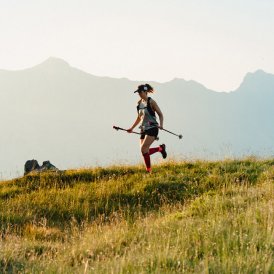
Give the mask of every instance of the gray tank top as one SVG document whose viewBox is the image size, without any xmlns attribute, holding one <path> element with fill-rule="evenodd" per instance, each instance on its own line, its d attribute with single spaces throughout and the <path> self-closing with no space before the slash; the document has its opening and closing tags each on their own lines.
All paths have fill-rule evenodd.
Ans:
<svg viewBox="0 0 274 274">
<path fill-rule="evenodd" d="M 140 102 L 137 107 L 138 114 L 141 119 L 141 127 L 140 125 L 141 131 L 144 131 L 158 126 L 158 124 L 155 113 L 152 109 L 150 105 L 150 101 L 151 99 L 149 96 L 147 102 L 140 101 Z"/>
</svg>

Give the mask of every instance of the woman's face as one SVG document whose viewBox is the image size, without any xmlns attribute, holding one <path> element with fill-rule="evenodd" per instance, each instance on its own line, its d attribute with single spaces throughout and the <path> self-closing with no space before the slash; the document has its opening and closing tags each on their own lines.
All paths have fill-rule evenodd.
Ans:
<svg viewBox="0 0 274 274">
<path fill-rule="evenodd" d="M 144 91 L 140 91 L 139 94 L 140 98 L 142 99 L 146 99 L 147 95 L 148 94 Z"/>
</svg>

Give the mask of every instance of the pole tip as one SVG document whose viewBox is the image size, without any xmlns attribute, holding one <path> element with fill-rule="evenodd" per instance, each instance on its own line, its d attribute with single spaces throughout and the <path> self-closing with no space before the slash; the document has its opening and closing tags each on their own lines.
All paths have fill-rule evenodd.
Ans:
<svg viewBox="0 0 274 274">
<path fill-rule="evenodd" d="M 181 135 L 179 135 L 179 139 L 182 139 L 183 136 Z"/>
</svg>

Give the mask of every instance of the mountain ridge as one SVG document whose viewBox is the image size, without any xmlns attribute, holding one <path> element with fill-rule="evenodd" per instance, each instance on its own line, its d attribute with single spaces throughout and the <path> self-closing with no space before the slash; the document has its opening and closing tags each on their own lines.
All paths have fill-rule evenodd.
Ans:
<svg viewBox="0 0 274 274">
<path fill-rule="evenodd" d="M 221 93 L 228 93 L 235 92 L 241 89 L 243 85 L 250 81 L 254 81 L 254 78 L 273 78 L 274 82 L 274 74 L 265 71 L 261 69 L 258 69 L 253 72 L 247 72 L 242 81 L 237 89 L 229 91 L 218 91 L 208 88 L 203 84 L 199 82 L 192 79 L 190 80 L 186 80 L 182 78 L 175 77 L 169 81 L 164 82 L 160 82 L 152 80 L 153 81 L 131 80 L 126 77 L 99 76 L 99 75 L 92 74 L 76 67 L 71 66 L 68 62 L 61 58 L 55 57 L 50 57 L 45 60 L 35 65 L 28 68 L 17 70 L 12 70 L 0 69 L 0 77 L 2 73 L 20 73 L 39 69 L 49 71 L 56 71 L 57 69 L 61 71 L 63 70 L 74 69 L 86 74 L 94 78 L 103 79 L 118 80 L 131 82 L 138 83 L 142 83 L 146 82 L 153 83 L 158 86 L 159 85 L 166 85 L 175 83 L 179 83 L 185 85 L 195 85 L 205 89 L 209 91 Z"/>
<path fill-rule="evenodd" d="M 113 131 L 113 125 L 129 128 L 136 119 L 136 104 L 139 97 L 133 92 L 141 82 L 115 78 L 95 76 L 72 67 L 59 60 L 50 59 L 39 67 L 10 73 L 0 73 L 0 103 L 1 127 L 3 134 L 0 135 L 0 160 L 2 172 L 18 173 L 18 165 L 22 173 L 22 168 L 26 160 L 33 159 L 40 161 L 49 160 L 59 168 L 63 169 L 94 165 L 104 165 L 123 161 L 134 163 L 141 160 L 138 137 L 122 132 Z M 249 75 L 253 80 L 234 92 L 215 92 L 194 81 L 176 80 L 165 83 L 149 82 L 157 91 L 151 95 L 157 102 L 164 114 L 164 127 L 184 136 L 182 140 L 178 140 L 173 136 L 160 130 L 161 143 L 166 143 L 169 155 L 176 157 L 218 159 L 225 157 L 237 157 L 253 154 L 257 156 L 265 156 L 274 155 L 274 131 L 272 119 L 274 112 L 273 106 L 274 96 L 271 73 L 265 78 L 264 72 L 258 72 L 256 77 Z M 47 70 L 57 61 L 57 69 Z M 264 79 L 270 79 L 262 86 Z M 255 79 L 260 79 L 258 84 Z"/>
</svg>

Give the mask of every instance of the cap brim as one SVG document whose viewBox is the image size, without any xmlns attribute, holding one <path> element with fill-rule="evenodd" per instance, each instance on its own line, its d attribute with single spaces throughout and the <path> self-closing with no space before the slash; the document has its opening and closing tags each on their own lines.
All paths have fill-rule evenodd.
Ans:
<svg viewBox="0 0 274 274">
<path fill-rule="evenodd" d="M 137 91 L 134 91 L 134 93 L 139 92 L 139 90 L 135 90 Z"/>
</svg>

